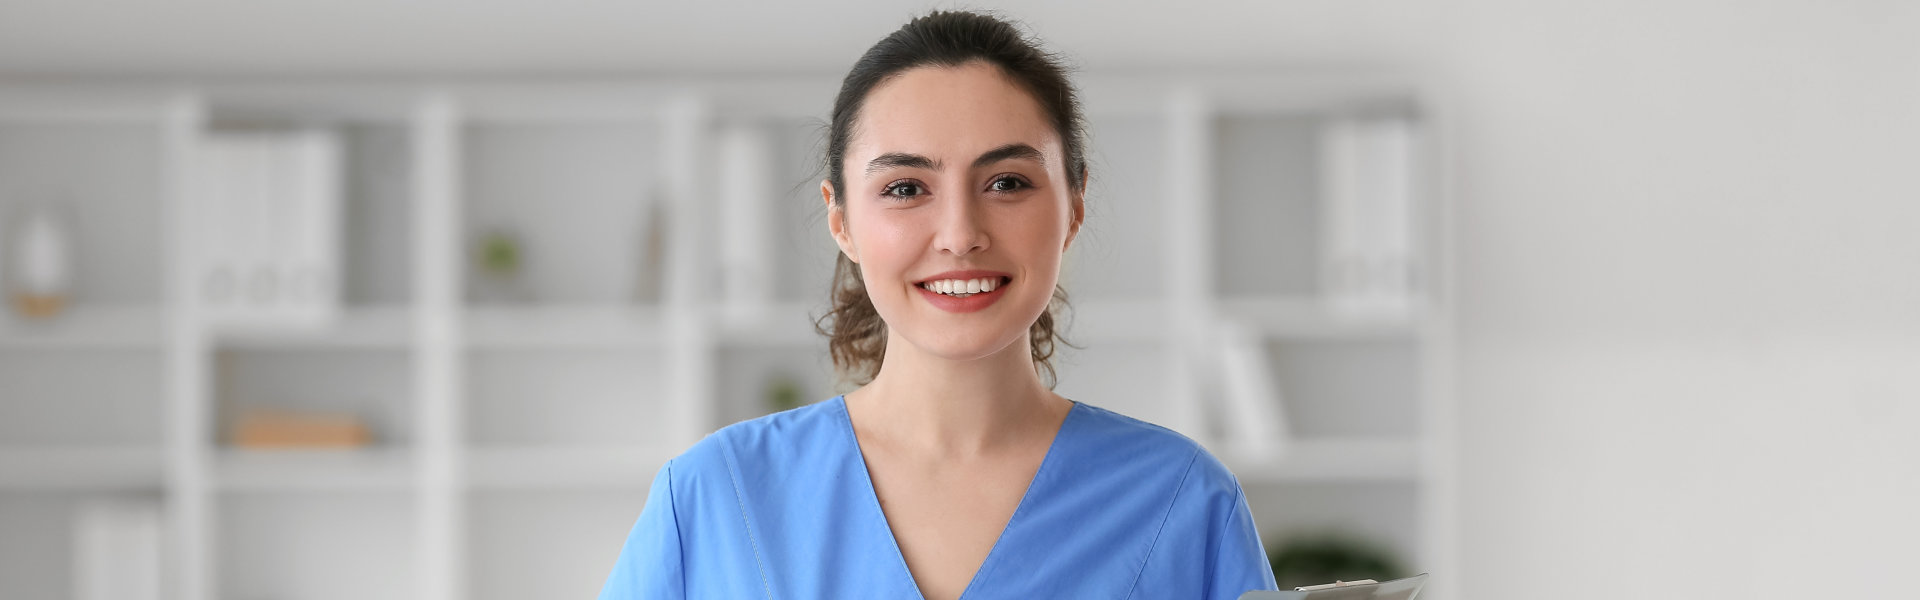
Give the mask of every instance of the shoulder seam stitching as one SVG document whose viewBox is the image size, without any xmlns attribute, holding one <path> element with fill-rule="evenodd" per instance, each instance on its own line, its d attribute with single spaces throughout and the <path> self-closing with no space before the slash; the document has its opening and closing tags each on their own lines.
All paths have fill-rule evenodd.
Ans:
<svg viewBox="0 0 1920 600">
<path fill-rule="evenodd" d="M 673 482 L 673 461 L 671 458 L 665 466 L 667 473 L 668 511 L 673 522 L 673 528 L 675 539 L 676 553 L 679 557 L 678 563 L 680 574 L 678 582 L 682 599 L 686 596 L 686 586 L 687 580 L 685 566 L 683 535 L 680 530 L 680 523 L 678 519 L 677 500 Z"/>
<path fill-rule="evenodd" d="M 1147 554 L 1142 558 L 1139 565 L 1136 569 L 1135 579 L 1130 583 L 1127 593 L 1123 598 L 1132 598 L 1140 580 L 1144 573 L 1144 569 L 1157 547 L 1159 537 L 1163 534 L 1167 523 L 1170 519 L 1173 507 L 1177 503 L 1186 481 L 1190 477 L 1193 467 L 1200 455 L 1200 449 L 1196 447 L 1182 476 L 1180 482 L 1176 485 L 1174 495 L 1169 501 L 1160 523 L 1156 530 L 1153 538 L 1149 545 Z"/>
<path fill-rule="evenodd" d="M 1220 550 L 1227 536 L 1232 535 L 1233 525 L 1238 519 L 1245 502 L 1244 492 L 1240 490 L 1236 477 L 1235 486 L 1236 491 L 1234 504 L 1230 509 L 1221 529 L 1216 535 L 1209 553 L 1208 562 L 1209 567 L 1215 567 L 1219 564 Z M 1211 593 L 1214 583 L 1213 578 L 1209 577 L 1207 583 L 1207 591 Z"/>
<path fill-rule="evenodd" d="M 729 480 L 734 493 L 743 524 L 747 534 L 754 557 L 756 569 L 760 577 L 767 598 L 772 600 L 773 596 L 758 547 L 757 539 L 754 533 L 740 489 L 740 484 L 737 471 L 738 462 L 731 446 L 725 443 L 718 444 L 726 458 Z"/>
</svg>

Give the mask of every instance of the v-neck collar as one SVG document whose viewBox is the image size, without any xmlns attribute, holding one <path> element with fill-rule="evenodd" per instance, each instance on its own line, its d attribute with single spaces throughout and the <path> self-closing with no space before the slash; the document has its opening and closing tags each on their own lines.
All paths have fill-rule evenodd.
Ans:
<svg viewBox="0 0 1920 600">
<path fill-rule="evenodd" d="M 1079 401 L 1069 399 L 1072 404 L 1050 443 L 1047 451 L 1011 515 L 980 564 L 973 573 L 958 599 L 965 600 L 975 588 L 983 585 L 981 577 L 992 566 L 1002 544 L 1026 508 L 1036 485 L 1054 462 L 1054 457 L 1082 405 Z M 898 565 L 913 590 L 916 598 L 925 599 L 910 569 L 878 499 L 878 495 L 865 461 L 864 452 L 860 445 L 842 394 L 832 399 L 840 415 L 840 420 L 858 466 L 872 513 L 880 522 L 888 542 L 893 549 Z"/>
</svg>

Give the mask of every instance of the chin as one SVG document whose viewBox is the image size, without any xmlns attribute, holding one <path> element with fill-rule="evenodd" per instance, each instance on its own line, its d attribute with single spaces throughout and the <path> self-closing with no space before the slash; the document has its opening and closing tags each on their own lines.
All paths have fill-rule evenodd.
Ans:
<svg viewBox="0 0 1920 600">
<path fill-rule="evenodd" d="M 954 361 L 973 361 L 989 357 L 1006 350 L 1025 340 L 1024 330 L 990 337 L 960 333 L 933 332 L 929 335 L 908 337 L 907 341 L 927 354 Z"/>
</svg>

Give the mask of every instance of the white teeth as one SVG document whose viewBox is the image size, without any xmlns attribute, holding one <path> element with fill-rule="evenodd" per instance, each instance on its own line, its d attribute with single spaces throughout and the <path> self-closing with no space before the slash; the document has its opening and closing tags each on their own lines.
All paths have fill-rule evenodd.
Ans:
<svg viewBox="0 0 1920 600">
<path fill-rule="evenodd" d="M 956 295 L 990 292 L 1000 286 L 1000 278 L 981 278 L 969 280 L 947 280 L 929 281 L 922 284 L 924 288 L 937 293 Z"/>
</svg>

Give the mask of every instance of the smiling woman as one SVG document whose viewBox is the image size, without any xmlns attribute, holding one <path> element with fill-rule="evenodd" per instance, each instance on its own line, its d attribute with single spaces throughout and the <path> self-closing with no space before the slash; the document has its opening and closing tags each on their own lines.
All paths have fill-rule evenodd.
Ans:
<svg viewBox="0 0 1920 600">
<path fill-rule="evenodd" d="M 841 250 L 830 313 L 819 323 L 843 376 L 862 385 L 844 396 L 723 428 L 663 467 L 601 595 L 603 600 L 638 598 L 1237 598 L 1247 590 L 1275 588 L 1258 535 L 1237 480 L 1213 456 L 1175 432 L 1056 394 L 1042 377 L 1057 338 L 1052 315 L 1062 259 L 1081 227 L 1088 177 L 1077 97 L 1058 62 L 1008 22 L 969 12 L 939 12 L 914 20 L 872 47 L 850 71 L 835 102 L 821 191 L 831 235 Z"/>
<path fill-rule="evenodd" d="M 858 108 L 859 136 L 835 135 L 828 147 L 830 174 L 845 174 L 848 155 L 863 167 L 855 178 L 832 177 L 821 185 L 831 231 L 842 250 L 836 283 L 833 342 L 837 363 L 869 380 L 865 369 L 883 370 L 892 333 L 953 360 L 973 360 L 1004 350 L 1032 349 L 1029 357 L 1014 353 L 1006 358 L 1046 366 L 1054 339 L 1049 301 L 1065 294 L 1056 286 L 1061 259 L 1081 222 L 1086 171 L 1077 140 L 1070 150 L 1064 140 L 1080 137 L 1054 127 L 1032 95 L 995 64 L 972 59 L 955 65 L 908 69 L 872 88 Z M 976 277 L 992 278 L 1002 285 L 983 297 L 954 298 Z M 868 305 L 891 335 L 870 334 L 873 328 L 845 322 L 869 318 Z M 925 312 L 928 307 L 955 314 L 991 310 L 956 323 L 954 315 Z M 870 335 L 880 343 L 862 345 L 859 335 Z"/>
</svg>

